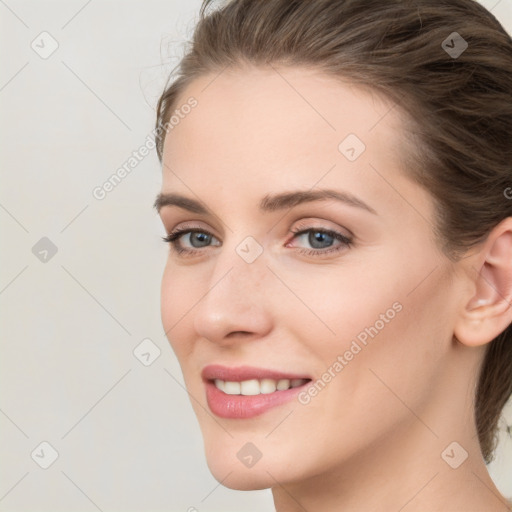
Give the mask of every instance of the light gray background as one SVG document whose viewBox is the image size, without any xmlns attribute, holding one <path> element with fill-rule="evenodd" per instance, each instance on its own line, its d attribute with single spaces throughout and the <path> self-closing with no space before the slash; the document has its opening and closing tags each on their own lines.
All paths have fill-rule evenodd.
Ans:
<svg viewBox="0 0 512 512">
<path fill-rule="evenodd" d="M 146 141 L 153 128 L 156 102 L 167 76 L 181 54 L 183 41 L 191 34 L 200 6 L 200 0 L 152 0 L 144 2 L 113 0 L 56 0 L 52 1 L 0 0 L 0 48 L 1 165 L 0 222 L 3 237 L 0 273 L 0 512 L 177 511 L 221 512 L 273 510 L 270 491 L 238 492 L 221 487 L 207 470 L 200 431 L 182 383 L 181 371 L 163 334 L 160 317 L 159 287 L 167 249 L 159 237 L 165 233 L 151 205 L 162 184 L 156 152 L 152 150 L 102 201 L 92 195 Z M 512 441 L 503 434 L 496 461 L 490 466 L 491 474 L 504 495 L 512 497 Z M 146 367 L 132 351 L 147 337 L 162 351 L 159 357 Z M 512 31 L 512 6 L 510 0 L 482 1 Z M 31 249 L 45 236 L 58 248 L 54 256 L 40 252 L 37 258 Z M 39 465 L 51 462 L 51 450 L 40 443 L 46 440 L 58 453 L 58 458 L 45 470 Z M 39 56 L 52 47 L 47 31 L 59 46 L 47 59 Z M 512 422 L 512 407 L 507 407 L 508 422 Z"/>
</svg>

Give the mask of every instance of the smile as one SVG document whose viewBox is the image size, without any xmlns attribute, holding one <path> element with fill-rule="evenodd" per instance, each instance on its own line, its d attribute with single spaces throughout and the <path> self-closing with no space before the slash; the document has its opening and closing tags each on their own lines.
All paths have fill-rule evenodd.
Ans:
<svg viewBox="0 0 512 512">
<path fill-rule="evenodd" d="M 306 386 L 311 382 L 311 377 L 295 375 L 264 369 L 245 366 L 233 368 L 217 365 L 209 365 L 203 369 L 201 374 L 206 388 L 206 397 L 209 409 L 214 414 L 222 418 L 245 419 L 260 415 L 273 408 L 290 401 Z"/>
<path fill-rule="evenodd" d="M 270 379 L 253 379 L 240 382 L 234 381 L 226 381 L 219 379 L 215 379 L 214 381 L 216 388 L 229 395 L 240 395 L 249 396 L 272 393 L 278 391 L 283 391 L 304 385 L 309 379 L 282 379 L 278 380 Z"/>
</svg>

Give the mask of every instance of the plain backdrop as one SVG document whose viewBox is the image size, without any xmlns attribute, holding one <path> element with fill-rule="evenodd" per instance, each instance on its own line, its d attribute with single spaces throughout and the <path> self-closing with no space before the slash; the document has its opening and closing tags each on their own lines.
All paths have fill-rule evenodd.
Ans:
<svg viewBox="0 0 512 512">
<path fill-rule="evenodd" d="M 1 161 L 0 218 L 2 237 L 0 275 L 0 512 L 90 512 L 170 511 L 229 512 L 274 510 L 270 491 L 242 492 L 225 489 L 211 475 L 206 465 L 200 431 L 182 383 L 182 373 L 163 333 L 160 317 L 160 281 L 167 249 L 160 237 L 165 234 L 152 205 L 161 185 L 161 172 L 154 148 L 101 200 L 93 194 L 146 143 L 154 126 L 156 102 L 170 70 L 177 64 L 185 40 L 190 36 L 200 8 L 200 0 L 56 0 L 50 1 L 0 0 L 0 55 Z M 503 431 L 496 461 L 490 467 L 491 475 L 504 495 L 512 497 L 512 442 Z M 483 1 L 511 32 L 512 28 L 512 1 Z M 512 408 L 508 407 L 507 417 L 512 423 Z"/>
</svg>

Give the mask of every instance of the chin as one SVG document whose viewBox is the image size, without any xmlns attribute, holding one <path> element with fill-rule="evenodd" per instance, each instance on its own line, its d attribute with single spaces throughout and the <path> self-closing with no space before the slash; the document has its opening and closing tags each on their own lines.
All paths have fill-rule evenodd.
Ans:
<svg viewBox="0 0 512 512">
<path fill-rule="evenodd" d="M 271 488 L 276 482 L 270 478 L 268 474 L 262 474 L 258 475 L 254 474 L 242 474 L 243 470 L 238 473 L 234 472 L 222 482 L 222 485 L 232 490 L 247 491 L 262 490 Z M 212 475 L 218 480 L 217 475 Z"/>
<path fill-rule="evenodd" d="M 207 465 L 214 478 L 225 487 L 236 490 L 246 491 L 268 489 L 280 484 L 285 484 L 306 478 L 311 468 L 317 464 L 307 456 L 297 459 L 297 451 L 296 447 L 281 444 L 265 445 L 260 442 L 260 448 L 264 452 L 260 459 L 248 468 L 238 457 L 242 447 L 246 441 L 231 440 L 223 443 L 217 438 L 207 440 L 204 444 Z"/>
<path fill-rule="evenodd" d="M 232 443 L 221 443 L 217 440 L 212 440 L 204 444 L 207 465 L 214 478 L 225 487 L 235 490 L 258 490 L 270 488 L 276 484 L 276 480 L 280 482 L 285 479 L 284 474 L 289 473 L 290 468 L 286 469 L 276 456 L 275 450 L 270 457 L 263 456 L 252 465 L 248 461 L 247 466 L 243 461 L 243 452 L 240 456 L 240 449 L 245 443 L 232 440 Z"/>
</svg>

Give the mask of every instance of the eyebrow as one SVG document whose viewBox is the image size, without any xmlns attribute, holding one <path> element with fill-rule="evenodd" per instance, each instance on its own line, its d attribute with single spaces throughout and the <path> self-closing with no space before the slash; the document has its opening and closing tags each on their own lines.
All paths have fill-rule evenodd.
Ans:
<svg viewBox="0 0 512 512">
<path fill-rule="evenodd" d="M 258 209 L 262 212 L 274 212 L 280 210 L 291 208 L 300 204 L 318 201 L 335 200 L 351 206 L 360 208 L 377 215 L 377 213 L 373 208 L 357 197 L 347 192 L 328 189 L 319 189 L 321 190 L 293 191 L 285 192 L 273 195 L 268 194 L 261 199 Z M 189 211 L 193 213 L 206 215 L 210 213 L 210 210 L 197 200 L 174 193 L 159 193 L 153 205 L 159 213 L 161 209 L 166 206 L 175 206 Z"/>
</svg>

